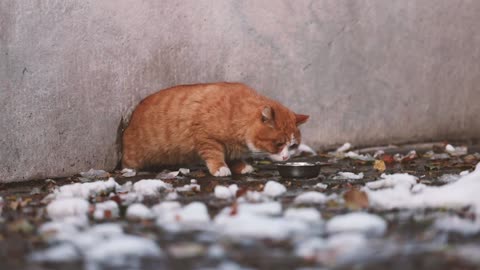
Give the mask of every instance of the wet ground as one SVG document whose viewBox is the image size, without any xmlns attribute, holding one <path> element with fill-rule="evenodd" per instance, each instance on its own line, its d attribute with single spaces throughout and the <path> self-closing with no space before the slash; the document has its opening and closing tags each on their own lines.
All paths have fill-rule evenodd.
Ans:
<svg viewBox="0 0 480 270">
<path fill-rule="evenodd" d="M 154 219 L 126 219 L 125 214 L 128 204 L 120 202 L 120 216 L 111 218 L 107 217 L 102 220 L 94 220 L 89 212 L 89 224 L 111 222 L 120 223 L 126 233 L 152 239 L 161 248 L 163 256 L 155 258 L 144 258 L 138 263 L 113 266 L 107 263 L 93 266 L 80 259 L 68 262 L 35 261 L 30 259 L 33 253 L 49 248 L 52 244 L 37 229 L 50 220 L 44 208 L 50 202 L 44 198 L 60 185 L 108 179 L 108 177 L 92 180 L 76 175 L 65 179 L 41 180 L 22 183 L 0 185 L 0 195 L 3 199 L 3 208 L 0 224 L 0 269 L 223 269 L 409 269 L 480 269 L 480 234 L 476 232 L 468 234 L 439 231 L 431 228 L 437 217 L 449 215 L 472 220 L 477 219 L 468 207 L 461 209 L 398 209 L 384 210 L 371 207 L 360 190 L 368 182 L 379 179 L 382 174 L 407 173 L 418 177 L 418 182 L 429 186 L 447 184 L 440 178 L 444 175 L 457 175 L 466 170 L 472 171 L 480 159 L 478 142 L 456 142 L 468 146 L 468 154 L 446 155 L 445 144 L 424 144 L 383 148 L 384 154 L 377 153 L 375 160 L 361 160 L 340 155 L 323 153 L 315 157 L 306 157 L 297 159 L 323 163 L 320 175 L 312 179 L 284 179 L 279 176 L 275 166 L 267 161 L 254 161 L 254 167 L 258 170 L 251 175 L 220 178 L 210 177 L 203 167 L 192 167 L 186 176 L 163 177 L 163 181 L 177 187 L 192 184 L 191 179 L 195 179 L 200 188 L 185 189 L 172 199 L 185 205 L 191 202 L 201 202 L 207 205 L 209 215 L 213 218 L 225 207 L 236 207 L 236 200 L 226 200 L 213 196 L 216 185 L 238 184 L 237 198 L 242 197 L 248 191 L 263 191 L 267 181 L 273 180 L 287 187 L 287 192 L 271 200 L 281 202 L 284 210 L 291 207 L 296 196 L 307 191 L 318 191 L 327 195 L 335 194 L 339 199 L 329 200 L 325 203 L 308 203 L 309 207 L 315 207 L 321 214 L 322 220 L 327 221 L 333 217 L 347 213 L 361 211 L 378 215 L 388 222 L 387 231 L 379 236 L 367 236 L 368 246 L 363 246 L 348 256 L 338 256 L 335 250 L 313 256 L 303 256 L 296 252 L 299 239 L 294 237 L 283 239 L 254 238 L 234 239 L 219 236 L 214 232 L 195 229 L 172 232 L 158 226 Z M 158 178 L 158 172 L 142 172 L 132 177 L 124 177 L 117 171 L 109 174 L 121 185 L 129 181 Z M 167 192 L 158 196 L 146 198 L 142 203 L 150 207 L 169 198 Z M 338 179 L 338 172 L 364 173 L 364 178 L 356 180 Z M 91 203 L 104 201 L 109 198 L 109 194 L 98 194 L 88 199 Z M 361 150 L 360 154 L 369 153 L 373 156 L 380 148 Z M 312 236 L 326 237 L 324 230 L 319 228 Z M 416 150 L 416 156 L 405 157 L 410 150 Z"/>
</svg>

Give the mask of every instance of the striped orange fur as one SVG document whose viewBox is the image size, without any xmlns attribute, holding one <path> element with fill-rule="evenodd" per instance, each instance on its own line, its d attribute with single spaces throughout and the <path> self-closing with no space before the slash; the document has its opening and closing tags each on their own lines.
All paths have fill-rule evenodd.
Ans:
<svg viewBox="0 0 480 270">
<path fill-rule="evenodd" d="M 254 169 L 243 160 L 252 152 L 266 153 L 272 160 L 285 160 L 289 158 L 288 150 L 300 144 L 301 138 L 298 126 L 307 120 L 309 116 L 296 114 L 277 102 L 259 94 L 244 84 L 236 83 L 215 83 L 211 84 L 184 85 L 172 87 L 155 93 L 142 100 L 133 113 L 128 126 L 123 135 L 123 149 L 122 166 L 137 169 L 165 165 L 184 164 L 203 160 L 213 176 L 226 176 L 235 173 L 249 173 Z"/>
</svg>

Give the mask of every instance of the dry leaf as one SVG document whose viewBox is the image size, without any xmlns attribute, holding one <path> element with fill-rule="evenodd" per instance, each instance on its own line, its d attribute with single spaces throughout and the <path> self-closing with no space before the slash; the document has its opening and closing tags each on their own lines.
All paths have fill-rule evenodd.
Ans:
<svg viewBox="0 0 480 270">
<path fill-rule="evenodd" d="M 366 193 L 357 189 L 350 189 L 350 190 L 346 192 L 343 196 L 345 203 L 347 207 L 353 209 L 366 208 L 369 206 L 369 202 L 368 197 Z"/>
<path fill-rule="evenodd" d="M 386 166 L 385 161 L 381 160 L 375 160 L 373 168 L 378 171 L 380 172 L 384 172 L 386 170 Z"/>
<path fill-rule="evenodd" d="M 230 216 L 234 216 L 238 214 L 238 205 L 236 201 L 232 204 L 231 209 L 231 210 L 229 214 Z"/>
<path fill-rule="evenodd" d="M 386 154 L 385 153 L 382 157 L 382 160 L 387 164 L 391 164 L 395 162 L 395 161 L 392 155 Z"/>
</svg>

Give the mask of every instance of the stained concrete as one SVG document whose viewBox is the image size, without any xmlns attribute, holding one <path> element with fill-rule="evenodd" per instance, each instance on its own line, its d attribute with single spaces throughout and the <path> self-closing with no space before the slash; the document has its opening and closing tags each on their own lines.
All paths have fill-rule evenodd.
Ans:
<svg viewBox="0 0 480 270">
<path fill-rule="evenodd" d="M 241 81 L 282 102 L 294 110 L 311 115 L 311 120 L 303 129 L 305 140 L 317 147 L 350 141 L 359 145 L 452 138 L 479 137 L 480 61 L 479 1 L 458 0 L 350 1 L 346 0 L 292 1 L 237 1 L 233 0 L 145 1 L 108 0 L 102 1 L 21 0 L 0 2 L 0 181 L 4 182 L 62 176 L 91 168 L 112 170 L 119 160 L 118 129 L 122 119 L 139 100 L 156 90 L 178 84 L 215 81 Z"/>
</svg>

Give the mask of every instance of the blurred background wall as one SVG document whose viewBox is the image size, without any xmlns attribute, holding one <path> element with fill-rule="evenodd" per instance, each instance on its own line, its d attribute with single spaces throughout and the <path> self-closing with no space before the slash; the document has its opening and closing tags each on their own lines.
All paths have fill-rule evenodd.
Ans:
<svg viewBox="0 0 480 270">
<path fill-rule="evenodd" d="M 304 139 L 315 147 L 325 147 L 349 141 L 357 145 L 366 145 L 454 138 L 478 138 L 480 127 L 480 0 L 441 0 L 365 1 L 331 0 L 306 1 L 164 0 L 128 1 L 124 0 L 82 1 L 44 0 L 0 1 L 0 181 L 4 182 L 63 176 L 92 168 L 112 170 L 119 160 L 118 130 L 123 117 L 144 97 L 157 90 L 177 84 L 220 81 L 240 81 L 250 85 L 262 93 L 280 101 L 297 112 L 311 115 L 311 119 L 303 128 Z"/>
</svg>

